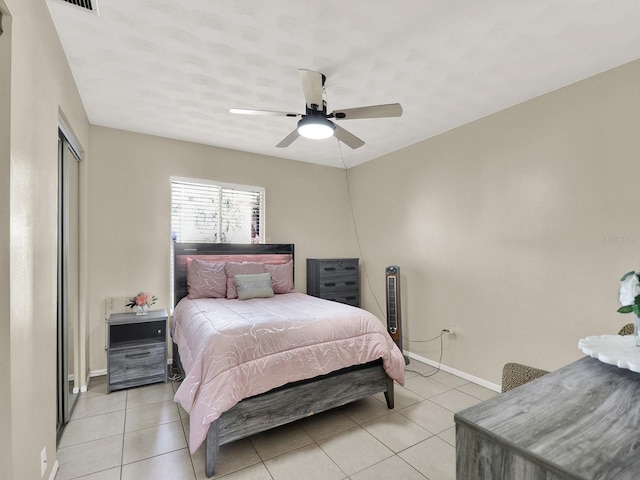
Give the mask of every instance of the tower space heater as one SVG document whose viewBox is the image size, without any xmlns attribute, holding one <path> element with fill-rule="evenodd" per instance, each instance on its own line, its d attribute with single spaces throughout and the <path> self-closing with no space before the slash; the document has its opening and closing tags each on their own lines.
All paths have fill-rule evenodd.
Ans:
<svg viewBox="0 0 640 480">
<path fill-rule="evenodd" d="M 393 265 L 385 268 L 385 283 L 387 311 L 387 330 L 393 340 L 403 353 L 402 340 L 400 293 L 400 267 Z M 409 358 L 404 354 L 405 364 L 409 364 Z"/>
</svg>

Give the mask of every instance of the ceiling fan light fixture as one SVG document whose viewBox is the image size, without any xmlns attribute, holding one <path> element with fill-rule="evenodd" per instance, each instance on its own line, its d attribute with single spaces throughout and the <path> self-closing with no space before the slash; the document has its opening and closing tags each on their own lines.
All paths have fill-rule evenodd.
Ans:
<svg viewBox="0 0 640 480">
<path fill-rule="evenodd" d="M 304 116 L 298 123 L 297 129 L 299 134 L 304 137 L 311 139 L 325 139 L 330 137 L 334 134 L 335 126 L 330 120 L 320 116 Z"/>
</svg>

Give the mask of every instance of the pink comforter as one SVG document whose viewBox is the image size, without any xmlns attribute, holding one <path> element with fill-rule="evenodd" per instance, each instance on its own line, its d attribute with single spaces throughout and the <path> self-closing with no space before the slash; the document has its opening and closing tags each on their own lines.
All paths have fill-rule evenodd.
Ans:
<svg viewBox="0 0 640 480">
<path fill-rule="evenodd" d="M 381 358 L 387 375 L 404 385 L 404 358 L 379 319 L 365 310 L 299 293 L 280 294 L 272 298 L 244 300 L 212 299 L 181 300 L 176 307 L 173 317 L 172 336 L 179 349 L 186 376 L 174 398 L 190 415 L 190 449 L 193 454 L 205 440 L 209 424 L 241 400 L 267 391 L 290 382 L 311 378 L 350 366 L 365 363 Z"/>
</svg>

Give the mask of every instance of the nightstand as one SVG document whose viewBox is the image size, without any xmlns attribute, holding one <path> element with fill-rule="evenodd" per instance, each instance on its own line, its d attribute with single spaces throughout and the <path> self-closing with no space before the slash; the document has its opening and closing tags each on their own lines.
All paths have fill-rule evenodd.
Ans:
<svg viewBox="0 0 640 480">
<path fill-rule="evenodd" d="M 167 324 L 168 314 L 165 310 L 149 311 L 147 315 L 137 315 L 133 313 L 126 313 L 110 314 L 108 321 L 107 364 L 107 393 L 116 390 L 159 382 L 167 382 Z"/>
</svg>

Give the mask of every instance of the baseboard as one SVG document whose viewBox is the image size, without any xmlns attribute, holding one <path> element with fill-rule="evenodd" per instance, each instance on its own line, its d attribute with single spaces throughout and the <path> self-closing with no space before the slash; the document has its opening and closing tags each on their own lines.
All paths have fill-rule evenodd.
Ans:
<svg viewBox="0 0 640 480">
<path fill-rule="evenodd" d="M 56 460 L 53 466 L 51 473 L 49 477 L 49 480 L 55 480 L 55 478 L 57 474 L 59 468 L 59 464 L 57 460 Z"/>
<path fill-rule="evenodd" d="M 501 386 L 458 370 L 443 364 L 439 364 L 439 363 L 411 352 L 405 351 L 404 353 L 410 357 L 421 362 L 440 369 L 446 372 L 460 377 L 471 382 L 472 382 L 499 393 L 501 392 Z"/>
<path fill-rule="evenodd" d="M 80 388 L 80 392 L 83 393 L 87 392 L 89 383 L 90 382 L 91 372 L 88 372 L 85 379 L 84 385 Z"/>
<path fill-rule="evenodd" d="M 80 393 L 81 389 L 79 387 L 75 386 L 73 387 L 72 391 L 72 394 L 76 395 L 76 394 Z M 71 374 L 69 374 L 68 377 L 69 382 L 74 382 L 74 386 L 75 385 L 74 379 L 75 381 L 75 375 Z"/>
</svg>

